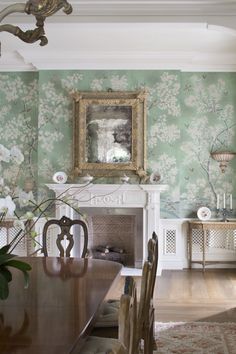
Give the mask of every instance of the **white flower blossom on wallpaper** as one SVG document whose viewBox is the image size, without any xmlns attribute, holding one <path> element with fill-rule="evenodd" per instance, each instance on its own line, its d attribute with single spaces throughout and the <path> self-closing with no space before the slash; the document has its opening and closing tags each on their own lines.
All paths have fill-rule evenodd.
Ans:
<svg viewBox="0 0 236 354">
<path fill-rule="evenodd" d="M 178 173 L 176 162 L 176 158 L 172 156 L 168 156 L 165 152 L 158 157 L 156 161 L 151 160 L 148 165 L 151 166 L 153 171 L 157 171 L 161 174 L 162 182 L 165 184 L 174 184 L 176 181 L 176 177 Z"/>
<path fill-rule="evenodd" d="M 180 139 L 180 130 L 176 124 L 168 124 L 168 121 L 166 115 L 160 115 L 157 120 L 157 123 L 153 125 L 152 126 L 149 134 L 149 138 L 148 142 L 149 144 L 149 148 L 153 148 L 154 146 L 158 145 L 158 139 L 163 143 L 173 144 L 176 140 Z"/>
<path fill-rule="evenodd" d="M 43 94 L 40 99 L 39 104 L 39 129 L 43 128 L 45 125 L 49 124 L 54 125 L 58 124 L 63 120 L 67 123 L 71 118 L 71 105 L 72 99 L 68 96 L 70 94 L 64 95 L 60 91 L 60 94 L 57 89 L 53 83 L 51 82 L 42 85 Z M 49 127 L 47 125 L 47 130 Z"/>
<path fill-rule="evenodd" d="M 169 115 L 177 118 L 180 114 L 181 110 L 178 96 L 180 92 L 180 84 L 178 80 L 178 76 L 174 74 L 171 74 L 165 71 L 161 76 L 159 81 L 153 87 L 149 88 L 149 95 L 150 109 L 153 106 L 157 106 L 161 111 L 165 111 Z"/>
<path fill-rule="evenodd" d="M 59 142 L 64 140 L 64 136 L 62 132 L 53 131 L 55 132 L 47 131 L 39 131 L 39 140 L 41 148 L 46 152 L 52 152 L 54 148 L 54 144 Z"/>
<path fill-rule="evenodd" d="M 225 83 L 222 79 L 218 79 L 217 82 L 208 86 L 204 83 L 205 79 L 204 76 L 195 76 L 195 75 L 190 78 L 190 84 L 192 87 L 192 91 L 193 93 L 186 97 L 185 102 L 187 106 L 196 108 L 196 113 L 216 113 L 220 111 L 221 107 L 220 102 L 224 97 L 227 92 Z"/>
<path fill-rule="evenodd" d="M 121 76 L 116 75 L 112 75 L 110 79 L 111 85 L 111 89 L 115 91 L 123 91 L 127 90 L 128 85 L 128 81 L 126 76 L 125 75 Z"/>
<path fill-rule="evenodd" d="M 35 73 L 16 73 L 5 73 L 0 75 L 0 98 L 1 102 L 0 115 L 1 120 L 0 131 L 0 140 L 10 151 L 10 158 L 14 162 L 15 166 L 7 165 L 2 166 L 2 175 L 6 181 L 6 184 L 12 185 L 24 181 L 25 178 L 37 179 L 35 165 L 37 150 L 37 119 L 38 87 L 38 82 L 35 77 Z"/>
<path fill-rule="evenodd" d="M 4 92 L 6 99 L 7 102 L 11 102 L 15 101 L 20 98 L 25 104 L 35 105 L 36 104 L 37 96 L 36 94 L 38 85 L 37 80 L 32 81 L 27 84 L 19 77 L 17 77 L 13 79 L 6 75 L 0 74 L 0 91 Z"/>
<path fill-rule="evenodd" d="M 83 75 L 80 73 L 75 73 L 71 75 L 69 75 L 65 78 L 67 79 L 62 79 L 61 81 L 62 87 L 66 89 L 69 95 L 69 93 L 79 90 L 78 89 L 78 87 L 80 83 L 83 79 Z"/>
<path fill-rule="evenodd" d="M 92 91 L 101 91 L 105 88 L 103 88 L 104 83 L 104 79 L 94 79 L 93 81 L 92 79 L 91 85 L 91 87 L 90 85 Z"/>
<path fill-rule="evenodd" d="M 149 114 L 154 115 L 154 111 L 155 113 L 154 124 L 150 127 L 148 140 L 149 142 L 149 148 L 152 149 L 156 147 L 160 142 L 164 144 L 174 144 L 180 137 L 180 130 L 176 121 L 176 118 L 180 116 L 181 109 L 179 99 L 180 90 L 180 86 L 177 75 L 165 72 L 160 75 L 160 79 L 152 87 L 148 86 L 148 104 Z"/>
<path fill-rule="evenodd" d="M 45 179 L 47 179 L 48 182 L 52 182 L 52 177 L 56 171 L 55 170 L 49 158 L 47 158 L 43 156 L 40 160 L 41 162 L 38 167 L 38 171 L 40 176 Z"/>
</svg>

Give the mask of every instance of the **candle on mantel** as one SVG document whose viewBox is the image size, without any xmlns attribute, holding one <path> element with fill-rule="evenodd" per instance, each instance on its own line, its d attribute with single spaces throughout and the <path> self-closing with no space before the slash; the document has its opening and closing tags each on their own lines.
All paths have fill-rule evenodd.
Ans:
<svg viewBox="0 0 236 354">
<path fill-rule="evenodd" d="M 220 201 L 219 194 L 217 194 L 217 209 L 219 209 L 219 205 Z"/>
<path fill-rule="evenodd" d="M 225 193 L 223 195 L 223 209 L 224 207 L 225 209 L 226 205 Z"/>
<path fill-rule="evenodd" d="M 232 210 L 233 209 L 232 206 L 232 194 L 230 194 L 230 209 Z"/>
</svg>

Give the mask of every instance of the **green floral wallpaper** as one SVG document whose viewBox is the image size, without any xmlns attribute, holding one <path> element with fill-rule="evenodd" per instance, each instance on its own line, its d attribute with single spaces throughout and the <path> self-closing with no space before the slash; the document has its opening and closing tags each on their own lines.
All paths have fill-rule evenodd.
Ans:
<svg viewBox="0 0 236 354">
<path fill-rule="evenodd" d="M 219 150 L 236 150 L 236 73 L 188 73 L 177 71 L 132 70 L 126 71 L 86 71 L 41 71 L 37 73 L 0 73 L 0 115 L 1 119 L 0 132 L 0 144 L 10 148 L 15 144 L 24 151 L 25 159 L 20 171 L 15 171 L 12 167 L 0 162 L 1 174 L 5 179 L 24 184 L 24 179 L 32 179 L 42 195 L 44 183 L 50 183 L 55 172 L 60 170 L 70 173 L 72 162 L 72 100 L 69 94 L 76 90 L 101 91 L 111 89 L 115 91 L 138 90 L 145 88 L 148 92 L 147 123 L 147 166 L 149 172 L 158 171 L 161 176 L 161 183 L 169 185 L 169 191 L 162 195 L 161 208 L 162 218 L 175 218 L 196 217 L 196 211 L 201 206 L 208 206 L 214 213 L 216 206 L 216 195 L 226 193 L 235 196 L 236 190 L 235 176 L 236 166 L 236 159 L 231 161 L 224 174 L 220 171 L 218 163 L 210 157 L 210 151 Z M 233 203 L 235 207 L 236 200 L 234 198 Z"/>
</svg>

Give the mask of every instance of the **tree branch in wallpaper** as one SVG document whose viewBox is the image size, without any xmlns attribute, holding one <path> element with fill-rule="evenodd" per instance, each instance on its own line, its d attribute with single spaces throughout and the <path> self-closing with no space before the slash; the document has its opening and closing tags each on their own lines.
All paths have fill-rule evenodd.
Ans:
<svg viewBox="0 0 236 354">
<path fill-rule="evenodd" d="M 198 160 L 200 165 L 205 172 L 207 176 L 207 179 L 211 190 L 214 195 L 216 201 L 217 196 L 217 192 L 216 194 L 213 183 L 211 182 L 210 171 L 209 173 L 210 165 L 210 158 L 208 158 L 207 163 L 207 167 L 205 167 L 203 163 L 202 163 L 200 158 L 198 155 Z"/>
<path fill-rule="evenodd" d="M 192 142 L 183 143 L 181 148 L 189 159 L 189 163 L 193 163 L 195 158 L 206 177 L 206 180 L 209 186 L 216 204 L 218 190 L 222 190 L 222 188 L 227 188 L 226 183 L 223 186 L 220 171 L 214 172 L 214 165 L 211 165 L 212 160 L 210 156 L 211 152 L 222 149 L 229 149 L 233 141 L 234 132 L 233 129 L 236 125 L 234 121 L 234 106 L 225 100 L 228 92 L 226 82 L 220 78 L 212 84 L 207 84 L 207 75 L 194 75 L 189 78 L 189 87 L 188 94 L 185 99 L 185 104 L 193 109 L 190 115 L 191 119 L 187 126 L 187 134 L 191 137 Z M 229 169 L 227 174 L 231 173 Z M 206 194 L 207 190 L 205 190 L 204 195 Z M 204 188 L 202 184 L 201 188 Z"/>
<path fill-rule="evenodd" d="M 27 80 L 22 79 L 21 74 L 17 75 L 13 74 L 0 74 L 0 90 L 2 98 L 3 111 L 6 112 L 1 123 L 0 130 L 0 139 L 2 144 L 9 145 L 9 141 L 14 141 L 18 148 L 22 151 L 24 151 L 24 162 L 20 165 L 20 169 L 18 177 L 23 183 L 23 180 L 30 179 L 36 182 L 37 173 L 36 170 L 36 166 L 33 162 L 33 154 L 37 152 L 37 115 L 33 113 L 37 111 L 38 87 L 34 74 L 26 74 Z M 6 182 L 9 183 L 12 178 L 11 167 L 4 166 L 3 173 Z"/>
<path fill-rule="evenodd" d="M 222 135 L 226 132 L 233 128 L 235 125 L 236 127 L 236 123 L 234 123 L 230 126 L 225 126 L 227 127 L 220 132 L 216 136 L 212 143 L 210 151 L 211 153 L 221 148 L 221 147 L 223 148 L 227 148 L 228 150 L 228 145 L 226 145 L 224 141 L 220 141 L 219 138 Z M 218 141 L 220 145 L 220 148 L 219 146 L 215 146 L 217 143 Z"/>
</svg>

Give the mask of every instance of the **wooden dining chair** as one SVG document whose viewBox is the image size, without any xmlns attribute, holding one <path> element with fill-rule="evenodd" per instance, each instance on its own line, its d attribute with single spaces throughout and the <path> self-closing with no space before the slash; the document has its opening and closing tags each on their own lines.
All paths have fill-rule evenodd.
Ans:
<svg viewBox="0 0 236 354">
<path fill-rule="evenodd" d="M 132 295 L 123 294 L 120 299 L 120 304 L 118 321 L 119 323 L 118 335 L 118 339 L 110 338 L 96 337 L 92 336 L 88 337 L 84 345 L 78 353 L 85 354 L 93 354 L 97 353 L 106 354 L 110 353 L 115 354 L 139 354 L 139 344 L 137 334 L 137 306 L 136 287 L 133 287 Z"/>
<path fill-rule="evenodd" d="M 84 236 L 83 248 L 81 258 L 85 258 L 88 253 L 88 230 L 87 226 L 85 222 L 81 220 L 72 220 L 64 215 L 60 220 L 56 219 L 52 219 L 47 221 L 44 226 L 43 231 L 43 239 L 42 252 L 46 258 L 48 255 L 48 251 L 47 246 L 49 234 L 49 227 L 53 225 L 60 227 L 60 232 L 56 236 L 56 244 L 58 249 L 60 253 L 60 257 L 70 257 L 70 253 L 74 245 L 74 236 L 70 232 L 72 226 L 77 225 L 81 226 L 83 230 L 83 238 Z M 66 236 L 66 247 L 64 248 L 62 244 Z M 54 237 L 54 235 L 50 234 L 50 237 Z"/>
<path fill-rule="evenodd" d="M 154 314 L 153 297 L 156 279 L 158 260 L 158 239 L 157 234 L 153 232 L 152 237 L 148 242 L 148 255 L 147 260 L 143 265 L 141 281 L 141 287 L 139 303 L 139 318 L 138 322 L 140 326 L 139 329 L 139 337 L 144 340 L 144 353 L 147 354 L 152 353 L 156 346 L 153 332 L 154 320 Z M 112 300 L 110 299 L 103 303 L 101 307 L 101 313 L 96 323 L 94 332 L 98 335 L 103 335 L 109 331 L 109 335 L 113 336 L 117 336 L 118 314 L 120 304 L 119 300 Z"/>
<path fill-rule="evenodd" d="M 158 237 L 154 230 L 154 232 L 152 233 L 152 237 L 148 242 L 148 256 L 147 258 L 149 262 L 153 263 L 153 267 L 152 271 L 151 282 L 150 286 L 151 298 L 153 298 L 156 280 L 157 271 L 158 263 L 158 257 L 159 253 L 158 244 Z"/>
</svg>

